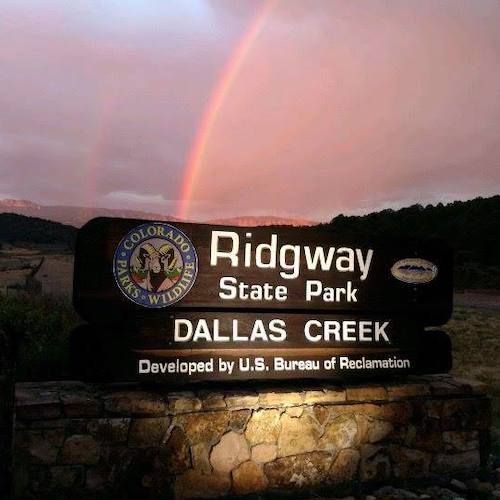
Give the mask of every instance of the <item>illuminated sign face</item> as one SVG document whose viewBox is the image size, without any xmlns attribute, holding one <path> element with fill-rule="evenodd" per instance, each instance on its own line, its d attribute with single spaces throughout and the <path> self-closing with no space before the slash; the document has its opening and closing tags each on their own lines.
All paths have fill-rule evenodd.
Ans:
<svg viewBox="0 0 500 500">
<path fill-rule="evenodd" d="M 150 308 L 161 308 L 169 306 L 182 299 L 190 290 L 195 282 L 198 270 L 198 258 L 193 244 L 184 233 L 171 225 L 163 223 L 152 223 L 139 226 L 128 232 L 122 239 L 116 249 L 113 262 L 113 270 L 116 283 L 122 293 L 130 300 L 139 305 Z"/>
<path fill-rule="evenodd" d="M 451 312 L 452 287 L 451 256 L 449 250 L 434 242 L 347 241 L 325 228 L 276 228 L 270 227 L 244 228 L 182 223 L 143 222 L 135 220 L 99 218 L 80 229 L 75 262 L 75 307 L 88 322 L 119 322 L 129 313 L 134 315 L 138 305 L 145 310 L 144 318 L 148 317 L 147 309 L 161 309 L 166 315 L 173 310 L 221 311 L 264 311 L 344 313 L 367 313 L 386 316 L 403 315 L 426 326 L 435 326 L 447 321 Z"/>
<path fill-rule="evenodd" d="M 416 372 L 419 360 L 425 327 L 445 324 L 452 311 L 452 258 L 445 245 L 432 241 L 351 241 L 325 227 L 310 228 L 260 227 L 247 228 L 185 223 L 148 222 L 135 220 L 98 218 L 80 229 L 76 246 L 74 284 L 74 304 L 81 316 L 91 324 L 116 332 L 120 343 L 126 342 L 134 378 L 174 383 L 210 380 L 309 378 L 341 379 L 380 374 L 398 374 Z M 449 359 L 449 346 L 445 344 L 443 358 Z M 437 367 L 445 372 L 448 364 Z"/>
</svg>

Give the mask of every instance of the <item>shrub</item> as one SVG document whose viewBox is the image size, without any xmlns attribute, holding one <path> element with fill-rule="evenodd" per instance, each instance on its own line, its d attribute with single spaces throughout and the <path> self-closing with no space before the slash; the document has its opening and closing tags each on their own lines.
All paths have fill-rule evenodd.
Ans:
<svg viewBox="0 0 500 500">
<path fill-rule="evenodd" d="M 70 302 L 65 300 L 48 296 L 34 297 L 24 295 L 15 297 L 7 296 L 0 296 L 0 328 L 18 345 L 17 364 L 17 379 L 22 380 L 60 379 L 67 377 L 69 373 L 69 336 L 72 330 L 80 321 Z"/>
</svg>

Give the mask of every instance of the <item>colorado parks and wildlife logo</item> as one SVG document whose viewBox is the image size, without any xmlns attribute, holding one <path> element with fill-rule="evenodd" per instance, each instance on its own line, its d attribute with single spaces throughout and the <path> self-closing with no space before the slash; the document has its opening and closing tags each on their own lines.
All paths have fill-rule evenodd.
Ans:
<svg viewBox="0 0 500 500">
<path fill-rule="evenodd" d="M 139 305 L 150 308 L 160 308 L 169 306 L 182 299 L 190 290 L 196 279 L 198 268 L 198 257 L 193 244 L 184 233 L 170 224 L 153 222 L 141 225 L 128 232 L 121 240 L 115 252 L 113 264 L 113 270 L 116 282 L 122 293 L 130 300 Z"/>
</svg>

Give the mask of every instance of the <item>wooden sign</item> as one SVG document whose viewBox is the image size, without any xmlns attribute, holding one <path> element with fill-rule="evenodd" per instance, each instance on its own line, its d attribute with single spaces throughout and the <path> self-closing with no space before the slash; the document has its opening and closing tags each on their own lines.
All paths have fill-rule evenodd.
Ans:
<svg viewBox="0 0 500 500">
<path fill-rule="evenodd" d="M 421 328 L 401 318 L 393 319 L 386 316 L 367 316 L 270 312 L 261 313 L 173 311 L 162 321 L 147 319 L 136 325 L 129 324 L 128 329 L 136 344 L 146 349 L 210 349 L 254 349 L 267 348 L 271 349 L 294 348 L 368 347 L 373 348 L 414 347 L 418 342 Z"/>
<path fill-rule="evenodd" d="M 382 375 L 405 375 L 415 372 L 417 364 L 416 353 L 403 351 L 397 349 L 378 351 L 373 351 L 362 349 L 308 349 L 275 351 L 271 349 L 258 351 L 254 350 L 246 352 L 236 349 L 208 352 L 201 350 L 193 350 L 188 355 L 167 351 L 134 350 L 137 379 L 167 382 L 193 382 L 211 380 L 225 381 L 229 380 L 282 379 L 328 379 L 345 380 L 357 378 L 372 378 Z"/>
<path fill-rule="evenodd" d="M 172 313 L 164 324 L 159 324 L 155 321 L 145 321 L 136 334 L 130 336 L 135 368 L 136 378 L 157 381 L 178 378 L 185 381 L 220 380 L 331 378 L 344 379 L 374 376 L 378 374 L 404 374 L 416 371 L 421 329 L 403 320 L 395 320 L 384 317 L 373 318 L 325 314 L 255 313 L 203 312 L 179 311 Z"/>
<path fill-rule="evenodd" d="M 424 333 L 424 326 L 441 324 L 449 318 L 452 306 L 451 257 L 448 248 L 436 242 L 347 241 L 327 227 L 305 228 L 247 228 L 100 218 L 90 222 L 79 231 L 75 255 L 74 302 L 79 313 L 90 323 L 86 342 L 77 342 L 76 357 L 92 344 L 92 373 L 98 373 L 97 359 L 121 379 L 146 380 L 175 384 L 191 382 L 269 379 L 347 379 L 411 373 L 447 369 L 451 355 L 450 346 L 437 334 Z M 439 362 L 432 366 L 427 350 L 431 337 L 433 356 L 440 355 Z"/>
<path fill-rule="evenodd" d="M 75 376 L 98 381 L 151 381 L 177 386 L 194 382 L 227 382 L 261 380 L 326 379 L 336 381 L 347 381 L 357 379 L 372 379 L 391 376 L 399 377 L 412 373 L 443 373 L 451 370 L 452 362 L 450 340 L 446 334 L 437 331 L 423 332 L 408 331 L 410 338 L 401 338 L 402 344 L 376 344 L 347 346 L 342 343 L 331 343 L 318 346 L 279 346 L 247 345 L 236 347 L 232 343 L 223 347 L 201 343 L 195 347 L 180 347 L 148 341 L 142 345 L 134 333 L 118 328 L 95 325 L 82 325 L 73 333 L 71 342 L 72 364 Z"/>
<path fill-rule="evenodd" d="M 421 325 L 441 325 L 449 319 L 452 306 L 452 267 L 450 250 L 442 244 L 430 241 L 348 241 L 326 227 L 298 228 L 272 227 L 248 228 L 181 223 L 159 223 L 136 220 L 100 218 L 91 221 L 79 231 L 75 255 L 74 302 L 79 313 L 88 321 L 112 324 L 152 318 L 160 323 L 166 322 L 172 311 L 279 311 L 293 313 L 313 312 L 400 316 Z"/>
</svg>

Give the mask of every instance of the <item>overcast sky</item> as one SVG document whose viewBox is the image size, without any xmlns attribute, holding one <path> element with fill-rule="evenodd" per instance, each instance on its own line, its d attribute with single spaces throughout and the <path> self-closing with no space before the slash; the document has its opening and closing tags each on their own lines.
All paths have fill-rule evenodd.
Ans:
<svg viewBox="0 0 500 500">
<path fill-rule="evenodd" d="M 162 0 L 2 0 L 0 7 L 0 198 L 22 198 L 45 204 L 63 204 L 151 210 L 176 215 L 179 205 L 190 152 L 199 134 L 202 118 L 225 71 L 255 20 L 265 12 L 256 35 L 224 95 L 210 131 L 191 190 L 187 214 L 191 218 L 268 214 L 326 220 L 339 213 L 356 213 L 411 204 L 454 200 L 500 194 L 500 2 L 496 0 L 293 1 Z"/>
</svg>

